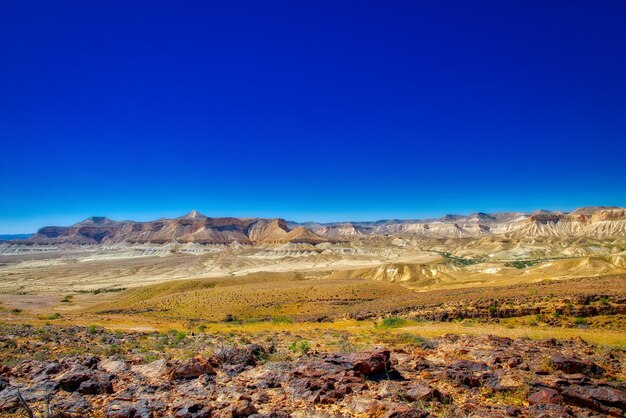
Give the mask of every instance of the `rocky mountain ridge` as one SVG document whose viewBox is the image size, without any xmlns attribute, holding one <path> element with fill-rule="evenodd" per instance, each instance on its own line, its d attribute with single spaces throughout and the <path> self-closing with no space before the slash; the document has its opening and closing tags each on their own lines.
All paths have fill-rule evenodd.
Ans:
<svg viewBox="0 0 626 418">
<path fill-rule="evenodd" d="M 409 235 L 433 238 L 478 238 L 491 235 L 500 235 L 506 238 L 528 238 L 549 236 L 562 237 L 582 237 L 605 238 L 626 236 L 626 208 L 598 206 L 580 208 L 570 212 L 541 210 L 530 213 L 519 212 L 483 213 L 479 212 L 468 215 L 446 215 L 438 219 L 416 220 L 383 220 L 372 222 L 345 222 L 318 224 L 314 223 L 302 223 L 317 234 L 330 238 L 348 238 L 360 235 Z"/>
<path fill-rule="evenodd" d="M 49 226 L 41 228 L 34 236 L 19 243 L 44 245 L 49 244 L 110 244 L 122 242 L 135 243 L 154 243 L 159 244 L 171 242 L 209 244 L 230 244 L 236 242 L 243 244 L 255 244 L 306 243 L 315 244 L 327 241 L 326 239 L 303 227 L 289 228 L 283 219 L 241 218 L 211 218 L 193 211 L 179 218 L 163 218 L 158 220 L 145 222 L 125 221 L 117 221 L 102 217 L 92 217 L 68 227 Z"/>
<path fill-rule="evenodd" d="M 347 240 L 370 235 L 393 236 L 413 236 L 429 238 L 478 238 L 488 236 L 501 236 L 505 239 L 543 237 L 581 237 L 606 238 L 626 236 L 626 209 L 618 207 L 583 207 L 570 212 L 554 211 L 483 213 L 475 213 L 468 215 L 447 215 L 438 219 L 416 220 L 382 220 L 370 222 L 301 223 L 289 222 L 279 218 L 270 219 L 260 218 L 236 218 L 232 217 L 212 218 L 193 211 L 179 218 L 163 218 L 149 222 L 117 221 L 104 217 L 92 217 L 68 227 L 51 226 L 43 227 L 29 239 L 19 240 L 19 244 L 33 245 L 64 244 L 75 244 L 150 243 L 160 244 L 173 242 L 207 244 L 271 244 L 300 243 L 317 244 L 331 240 Z"/>
</svg>

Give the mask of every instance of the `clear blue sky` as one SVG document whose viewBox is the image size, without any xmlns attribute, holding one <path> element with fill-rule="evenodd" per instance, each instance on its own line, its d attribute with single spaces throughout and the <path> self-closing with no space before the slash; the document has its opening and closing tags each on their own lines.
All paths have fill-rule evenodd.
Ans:
<svg viewBox="0 0 626 418">
<path fill-rule="evenodd" d="M 1 0 L 0 9 L 0 233 L 30 232 L 46 224 L 68 224 L 93 215 L 145 220 L 162 216 L 177 216 L 194 208 L 208 215 L 277 216 L 297 220 L 349 220 L 422 217 L 475 211 L 569 209 L 583 205 L 626 205 L 626 1 L 376 1 L 37 1 Z"/>
</svg>

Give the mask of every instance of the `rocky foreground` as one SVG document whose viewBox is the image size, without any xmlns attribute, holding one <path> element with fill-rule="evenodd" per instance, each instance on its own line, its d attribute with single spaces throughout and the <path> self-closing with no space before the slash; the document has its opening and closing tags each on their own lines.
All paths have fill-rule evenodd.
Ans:
<svg viewBox="0 0 626 418">
<path fill-rule="evenodd" d="M 583 417 L 622 416 L 626 413 L 625 353 L 621 350 L 593 347 L 582 341 L 571 341 L 511 339 L 491 336 L 474 337 L 450 335 L 390 350 L 378 346 L 359 352 L 334 353 L 318 352 L 301 343 L 297 355 L 281 356 L 273 343 L 222 345 L 175 358 L 164 351 L 161 357 L 141 356 L 142 348 L 128 353 L 115 352 L 122 340 L 132 341 L 134 336 L 76 327 L 47 329 L 45 341 L 32 337 L 36 330 L 27 326 L 4 326 L 0 343 L 4 364 L 0 369 L 0 415 L 11 416 L 135 418 L 142 417 L 330 417 L 334 416 L 393 417 L 467 416 L 488 417 L 559 417 L 570 416 Z M 94 340 L 94 332 L 99 343 L 111 347 L 105 355 L 95 345 L 81 352 L 71 350 Z M 177 335 L 183 347 L 191 337 Z M 20 356 L 18 360 L 9 361 L 8 352 Z"/>
</svg>

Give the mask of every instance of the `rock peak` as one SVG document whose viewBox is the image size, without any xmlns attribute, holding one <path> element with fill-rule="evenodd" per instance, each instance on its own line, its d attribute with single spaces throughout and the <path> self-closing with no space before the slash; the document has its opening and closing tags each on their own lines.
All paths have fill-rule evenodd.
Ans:
<svg viewBox="0 0 626 418">
<path fill-rule="evenodd" d="M 180 218 L 181 219 L 202 219 L 207 218 L 206 216 L 202 214 L 195 210 L 193 210 L 188 213 Z"/>
</svg>

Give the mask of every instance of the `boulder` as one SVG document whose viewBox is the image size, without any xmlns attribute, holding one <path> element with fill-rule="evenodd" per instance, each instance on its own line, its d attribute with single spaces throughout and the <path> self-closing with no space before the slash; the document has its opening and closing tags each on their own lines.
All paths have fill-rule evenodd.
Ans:
<svg viewBox="0 0 626 418">
<path fill-rule="evenodd" d="M 174 363 L 170 370 L 169 375 L 169 379 L 193 379 L 206 374 L 214 375 L 216 372 L 207 359 L 201 356 L 196 356 L 198 357 L 191 358 L 181 362 Z"/>
<path fill-rule="evenodd" d="M 424 384 L 417 384 L 406 391 L 405 397 L 409 402 L 424 401 L 434 401 L 443 402 L 448 400 L 448 397 L 444 396 L 440 391 L 429 386 Z"/>
<path fill-rule="evenodd" d="M 90 379 L 89 380 L 81 382 L 77 390 L 79 393 L 87 395 L 95 395 L 105 393 L 113 393 L 113 388 L 112 384 L 110 380 Z"/>
<path fill-rule="evenodd" d="M 51 406 L 54 413 L 54 418 L 81 418 L 89 416 L 91 411 L 91 405 L 86 399 L 76 393 L 74 393 L 68 397 L 58 401 Z"/>
<path fill-rule="evenodd" d="M 72 392 L 76 391 L 80 387 L 81 383 L 86 381 L 90 379 L 91 375 L 84 371 L 70 371 L 65 374 L 58 380 L 60 388 L 68 392 Z"/>
<path fill-rule="evenodd" d="M 626 410 L 626 392 L 615 388 L 607 387 L 571 386 L 563 389 L 561 393 L 565 402 L 604 413 L 613 414 L 623 414 Z"/>
<path fill-rule="evenodd" d="M 550 361 L 552 366 L 556 369 L 568 374 L 578 374 L 578 373 L 595 376 L 601 375 L 604 373 L 604 369 L 589 360 L 581 360 L 570 357 L 566 357 L 557 355 L 552 357 Z"/>
<path fill-rule="evenodd" d="M 108 358 L 101 361 L 98 366 L 102 370 L 108 373 L 119 374 L 124 372 L 129 369 L 128 365 L 125 361 L 112 358 Z"/>
<path fill-rule="evenodd" d="M 548 388 L 536 392 L 530 395 L 528 398 L 529 403 L 533 405 L 558 404 L 559 404 L 563 401 L 563 397 L 559 393 L 559 392 L 553 389 Z"/>
<path fill-rule="evenodd" d="M 212 414 L 212 407 L 206 404 L 198 402 L 193 402 L 189 401 L 173 408 L 173 414 L 174 418 L 211 418 Z"/>
<path fill-rule="evenodd" d="M 381 347 L 376 347 L 374 348 L 363 352 L 345 355 L 340 355 L 330 356 L 326 358 L 326 361 L 333 364 L 338 364 L 347 369 L 352 370 L 364 376 L 368 376 L 382 372 L 389 371 L 391 368 L 390 357 L 390 351 Z"/>
<path fill-rule="evenodd" d="M 155 361 L 148 364 L 131 366 L 131 370 L 149 380 L 157 380 L 166 377 L 170 369 L 168 363 L 164 359 L 160 359 Z"/>
</svg>

